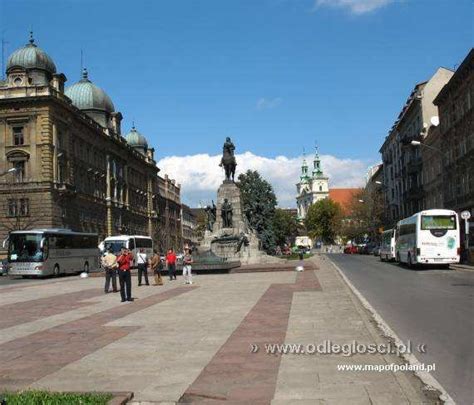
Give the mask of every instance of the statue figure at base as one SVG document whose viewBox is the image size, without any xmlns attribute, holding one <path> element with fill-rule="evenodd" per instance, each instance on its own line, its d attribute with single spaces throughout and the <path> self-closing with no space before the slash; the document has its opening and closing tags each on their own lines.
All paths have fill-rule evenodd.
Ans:
<svg viewBox="0 0 474 405">
<path fill-rule="evenodd" d="M 223 226 L 223 228 L 230 228 L 233 226 L 232 215 L 233 217 L 233 212 L 231 203 L 229 202 L 227 198 L 225 198 L 221 208 L 221 215 Z"/>
<path fill-rule="evenodd" d="M 221 159 L 221 162 L 219 166 L 224 168 L 225 172 L 225 181 L 234 181 L 236 166 L 237 166 L 235 156 L 234 154 L 235 150 L 235 146 L 229 137 L 227 137 L 225 142 L 223 146 L 223 155 Z"/>
<path fill-rule="evenodd" d="M 213 200 L 212 202 L 212 206 L 206 206 L 205 210 L 207 217 L 206 226 L 207 224 L 207 229 L 211 232 L 213 231 L 213 227 L 217 217 L 217 209 L 215 204 Z"/>
</svg>

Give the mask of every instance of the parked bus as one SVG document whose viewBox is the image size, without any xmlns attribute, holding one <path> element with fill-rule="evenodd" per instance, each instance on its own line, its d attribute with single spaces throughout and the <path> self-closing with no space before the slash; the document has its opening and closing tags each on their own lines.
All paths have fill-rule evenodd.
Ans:
<svg viewBox="0 0 474 405">
<path fill-rule="evenodd" d="M 380 261 L 390 261 L 395 260 L 396 256 L 395 247 L 396 249 L 396 229 L 390 229 L 383 232 L 382 235 L 380 249 Z"/>
<path fill-rule="evenodd" d="M 122 247 L 124 247 L 130 250 L 134 258 L 133 267 L 136 267 L 136 262 L 137 254 L 140 249 L 144 249 L 144 251 L 149 258 L 153 253 L 153 241 L 151 237 L 139 235 L 118 235 L 116 236 L 112 236 L 105 238 L 103 242 L 99 245 L 99 249 L 103 252 L 110 249 L 115 255 L 119 254 Z"/>
<path fill-rule="evenodd" d="M 99 252 L 97 248 L 98 235 L 93 233 L 80 233 L 65 229 L 32 229 L 34 230 L 16 231 L 10 232 L 8 237 L 4 244 L 8 243 L 8 257 L 9 275 L 34 276 L 60 275 L 70 273 L 87 272 L 98 268 Z"/>
<path fill-rule="evenodd" d="M 459 221 L 457 213 L 454 211 L 442 209 L 433 209 L 419 212 L 410 217 L 398 222 L 397 226 L 396 257 L 397 262 L 408 264 L 410 267 L 417 264 L 443 264 L 448 265 L 452 263 L 458 263 L 460 260 L 460 238 Z"/>
</svg>

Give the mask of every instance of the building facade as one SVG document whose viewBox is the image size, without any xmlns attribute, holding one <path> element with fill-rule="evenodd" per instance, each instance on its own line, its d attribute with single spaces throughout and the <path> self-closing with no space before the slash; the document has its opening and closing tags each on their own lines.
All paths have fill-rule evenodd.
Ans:
<svg viewBox="0 0 474 405">
<path fill-rule="evenodd" d="M 439 110 L 439 140 L 437 145 L 442 152 L 442 169 L 443 175 L 442 190 L 445 208 L 452 209 L 459 212 L 467 210 L 474 216 L 474 92 L 474 50 L 471 50 L 449 81 L 440 92 L 434 101 Z"/>
<path fill-rule="evenodd" d="M 427 135 L 423 141 L 424 147 L 421 148 L 422 162 L 422 175 L 424 194 L 423 210 L 424 209 L 444 208 L 443 187 L 443 162 L 441 148 L 441 137 L 439 129 L 439 125 L 431 125 L 428 130 Z"/>
<path fill-rule="evenodd" d="M 194 214 L 192 209 L 186 204 L 182 204 L 182 236 L 184 245 L 193 246 L 197 245 L 198 241 L 197 234 L 196 235 L 197 220 Z"/>
<path fill-rule="evenodd" d="M 48 228 L 69 228 L 76 231 L 98 232 L 100 239 L 113 234 L 126 233 L 152 235 L 156 234 L 158 203 L 155 197 L 158 193 L 158 169 L 154 160 L 154 151 L 134 128 L 125 138 L 121 133 L 122 114 L 117 111 L 108 95 L 90 80 L 85 70 L 80 81 L 67 88 L 65 75 L 57 72 L 55 63 L 31 38 L 28 44 L 15 51 L 7 60 L 6 81 L 0 83 L 0 154 L 3 158 L 0 163 L 0 238 L 4 239 L 11 230 L 43 227 Z"/>
<path fill-rule="evenodd" d="M 159 223 L 157 238 L 158 240 L 158 248 L 162 253 L 172 247 L 175 251 L 180 251 L 183 245 L 182 234 L 182 226 L 181 197 L 180 199 L 181 187 L 174 179 L 170 179 L 168 175 L 163 176 L 165 177 L 158 176 L 158 201 Z"/>
<path fill-rule="evenodd" d="M 329 179 L 323 172 L 319 155 L 317 148 L 313 161 L 313 167 L 311 173 L 310 173 L 305 157 L 301 169 L 300 181 L 296 184 L 297 192 L 296 200 L 297 204 L 298 218 L 301 220 L 306 217 L 309 207 L 318 201 L 328 197 L 329 195 Z"/>
<path fill-rule="evenodd" d="M 428 81 L 417 84 L 414 88 L 380 149 L 383 163 L 383 186 L 387 221 L 392 224 L 423 209 L 423 203 L 425 196 L 422 179 L 422 158 L 420 148 L 412 145 L 412 141 L 422 142 L 427 135 L 433 117 L 438 117 L 438 110 L 433 101 L 441 89 L 449 80 L 453 74 L 451 70 L 440 67 Z"/>
</svg>

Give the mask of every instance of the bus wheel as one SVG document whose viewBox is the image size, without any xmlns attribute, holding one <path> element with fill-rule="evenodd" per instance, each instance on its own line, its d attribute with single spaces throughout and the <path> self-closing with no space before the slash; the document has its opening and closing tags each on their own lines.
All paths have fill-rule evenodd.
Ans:
<svg viewBox="0 0 474 405">
<path fill-rule="evenodd" d="M 87 261 L 84 265 L 83 270 L 83 272 L 88 273 L 89 273 L 89 265 Z"/>
<path fill-rule="evenodd" d="M 58 277 L 60 274 L 60 268 L 58 264 L 57 263 L 54 267 L 53 271 L 53 275 L 56 277 Z"/>
</svg>

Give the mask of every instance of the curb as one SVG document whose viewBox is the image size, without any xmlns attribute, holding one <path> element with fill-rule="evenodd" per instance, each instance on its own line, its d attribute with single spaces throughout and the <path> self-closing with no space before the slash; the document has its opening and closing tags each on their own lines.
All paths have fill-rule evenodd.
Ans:
<svg viewBox="0 0 474 405">
<path fill-rule="evenodd" d="M 393 340 L 396 345 L 401 345 L 402 341 L 372 306 L 365 298 L 345 275 L 341 269 L 329 258 L 328 258 L 330 262 L 353 293 L 359 300 L 363 306 L 365 308 L 372 314 L 377 326 L 385 336 Z M 439 391 L 439 399 L 446 405 L 457 405 L 453 399 L 439 382 L 427 371 L 417 371 L 413 373 L 424 383 L 426 391 Z M 411 365 L 419 365 L 421 364 L 414 354 L 399 354 L 405 361 Z"/>
<path fill-rule="evenodd" d="M 126 405 L 133 398 L 134 394 L 133 392 L 112 392 L 113 398 L 109 400 L 107 404 L 110 405 Z"/>
<path fill-rule="evenodd" d="M 455 271 L 461 271 L 470 272 L 474 272 L 474 266 L 470 265 L 461 265 L 457 264 L 459 265 L 450 265 L 450 269 L 451 268 Z"/>
</svg>

